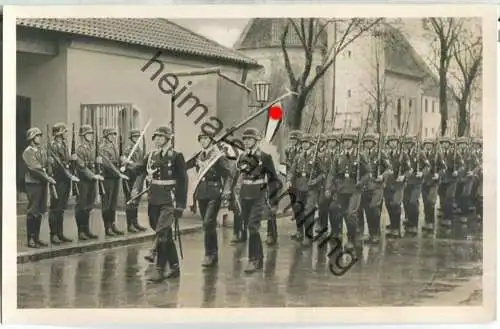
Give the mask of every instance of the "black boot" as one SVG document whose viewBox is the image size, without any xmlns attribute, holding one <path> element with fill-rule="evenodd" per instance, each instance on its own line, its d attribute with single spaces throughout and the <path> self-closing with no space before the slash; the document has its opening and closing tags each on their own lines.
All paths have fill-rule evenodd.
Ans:
<svg viewBox="0 0 500 329">
<path fill-rule="evenodd" d="M 27 215 L 26 219 L 27 239 L 27 244 L 28 248 L 39 248 L 39 246 L 36 241 L 34 231 L 35 233 L 36 224 L 36 220 L 34 216 L 28 215 Z"/>
<path fill-rule="evenodd" d="M 258 259 L 260 260 L 250 260 L 245 269 L 244 272 L 250 274 L 260 270 L 263 268 L 263 259 Z"/>
<path fill-rule="evenodd" d="M 141 226 L 138 222 L 137 218 L 135 218 L 132 225 L 133 225 L 133 226 L 137 231 L 142 232 L 143 232 L 147 230 L 146 228 Z"/>
<path fill-rule="evenodd" d="M 118 230 L 115 224 L 116 218 L 116 213 L 113 209 L 109 214 L 109 221 L 112 232 L 117 235 L 124 235 L 124 232 Z"/>
<path fill-rule="evenodd" d="M 218 257 L 213 255 L 208 255 L 210 256 L 206 256 L 202 264 L 203 267 L 207 268 L 211 267 L 215 267 L 218 263 Z"/>
<path fill-rule="evenodd" d="M 124 235 L 124 233 L 122 231 L 118 230 L 115 224 L 116 223 L 111 223 L 110 226 L 111 231 L 115 234 L 118 235 Z"/>
<path fill-rule="evenodd" d="M 180 269 L 179 260 L 175 244 L 173 240 L 170 240 L 166 242 L 166 246 L 167 262 L 169 266 L 169 270 L 165 277 L 168 279 L 172 279 L 179 278 L 180 276 Z"/>
<path fill-rule="evenodd" d="M 48 244 L 40 240 L 40 231 L 42 219 L 42 215 L 38 215 L 36 218 L 36 224 L 35 239 L 36 243 L 41 247 L 47 247 L 48 245 Z"/>
<path fill-rule="evenodd" d="M 127 232 L 130 233 L 137 233 L 138 231 L 133 225 L 133 209 L 126 209 L 126 214 Z"/>
<path fill-rule="evenodd" d="M 165 273 L 164 275 L 164 270 L 163 268 L 159 268 L 157 267 L 150 278 L 147 280 L 153 283 L 159 283 L 163 282 L 166 278 Z"/>
<path fill-rule="evenodd" d="M 58 218 L 57 216 L 58 222 L 58 238 L 63 242 L 72 242 L 72 240 L 64 236 L 64 212 L 62 212 L 62 211 L 58 213 Z"/>
<path fill-rule="evenodd" d="M 85 212 L 84 220 L 85 234 L 89 239 L 98 239 L 98 236 L 91 233 L 90 229 L 90 225 L 89 221 L 90 217 L 90 210 L 89 210 Z"/>
<path fill-rule="evenodd" d="M 49 219 L 50 239 L 50 243 L 54 245 L 58 245 L 62 243 L 62 242 L 58 237 L 58 223 L 57 212 L 51 210 L 50 212 L 49 210 L 49 216 L 48 221 Z"/>
</svg>

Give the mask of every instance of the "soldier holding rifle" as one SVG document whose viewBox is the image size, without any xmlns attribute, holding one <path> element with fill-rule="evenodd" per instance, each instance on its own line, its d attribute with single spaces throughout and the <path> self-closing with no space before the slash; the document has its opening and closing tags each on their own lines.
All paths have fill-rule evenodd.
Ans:
<svg viewBox="0 0 500 329">
<path fill-rule="evenodd" d="M 50 234 L 50 239 L 51 243 L 56 245 L 65 242 L 73 241 L 64 236 L 63 231 L 63 226 L 64 212 L 67 207 L 72 181 L 75 185 L 79 180 L 71 171 L 71 162 L 75 162 L 77 158 L 76 154 L 70 154 L 67 145 L 67 126 L 63 123 L 56 123 L 52 128 L 52 132 L 53 140 L 50 145 L 49 151 L 49 155 L 52 160 L 54 177 L 56 181 L 55 188 L 57 192 L 58 198 L 52 198 L 50 204 L 49 218 Z M 76 190 L 79 187 L 75 186 Z"/>
<path fill-rule="evenodd" d="M 429 169 L 427 174 L 423 176 L 422 189 L 422 197 L 423 201 L 425 222 L 422 228 L 423 232 L 431 233 L 434 232 L 435 218 L 435 209 L 437 198 L 437 191 L 439 183 L 439 174 L 441 165 L 440 165 L 438 160 L 439 150 L 439 140 L 437 137 L 436 141 L 429 139 L 425 139 L 423 142 L 423 150 L 426 157 L 429 162 Z"/>
<path fill-rule="evenodd" d="M 38 128 L 34 127 L 27 130 L 26 137 L 29 145 L 23 152 L 22 157 L 27 169 L 25 176 L 25 180 L 28 203 L 26 219 L 27 233 L 27 243 L 29 248 L 38 248 L 47 246 L 47 244 L 41 241 L 39 237 L 42 217 L 47 211 L 48 191 L 50 190 L 52 200 L 58 198 L 55 188 L 56 181 L 51 177 L 52 169 L 46 150 L 43 149 L 41 145 L 42 131 Z"/>
<path fill-rule="evenodd" d="M 115 223 L 116 219 L 116 210 L 120 185 L 120 179 L 128 180 L 128 177 L 119 171 L 120 154 L 116 142 L 116 138 L 118 133 L 115 128 L 108 127 L 103 129 L 103 140 L 99 147 L 99 155 L 102 159 L 103 173 L 104 180 L 103 182 L 104 192 L 101 197 L 102 207 L 102 218 L 105 230 L 105 235 L 111 237 L 115 235 L 123 235 L 122 231 L 118 230 Z"/>
<path fill-rule="evenodd" d="M 410 235 L 416 235 L 418 231 L 419 217 L 419 202 L 421 191 L 423 176 L 428 174 L 430 168 L 430 164 L 425 155 L 420 149 L 418 140 L 414 137 L 407 136 L 404 140 L 404 155 L 402 158 L 401 165 L 407 173 L 405 177 L 406 179 L 406 185 L 404 190 L 403 201 L 404 208 L 407 219 L 406 228 L 406 232 Z"/>
<path fill-rule="evenodd" d="M 296 219 L 299 232 L 295 238 L 295 240 L 301 243 L 305 247 L 311 247 L 313 240 L 314 217 L 319 196 L 320 189 L 325 178 L 321 160 L 317 153 L 313 147 L 313 136 L 310 134 L 304 134 L 301 139 L 301 145 L 302 151 L 295 158 L 291 167 L 290 172 L 287 172 L 287 186 L 290 190 L 292 186 L 296 194 L 293 196 L 292 203 L 301 206 L 301 210 Z"/>
<path fill-rule="evenodd" d="M 136 168 L 140 166 L 144 160 L 145 156 L 145 150 L 141 149 L 138 143 L 141 136 L 141 131 L 134 129 L 129 132 L 129 138 L 130 142 L 128 147 L 125 149 L 121 159 L 122 165 L 120 171 L 130 178 L 122 181 L 123 189 L 125 195 L 125 199 L 129 200 L 131 196 L 131 192 L 137 178 L 136 172 Z M 138 224 L 138 201 L 130 204 L 126 204 L 126 209 L 127 231 L 131 233 L 141 232 L 147 229 Z M 135 151 L 133 147 L 137 144 Z"/>
<path fill-rule="evenodd" d="M 442 212 L 443 219 L 442 220 L 441 225 L 446 226 L 451 226 L 453 214 L 453 210 L 458 174 L 458 166 L 457 155 L 449 137 L 441 137 L 440 142 L 440 146 L 442 151 L 438 160 L 442 165 L 442 171 L 440 185 L 438 189 Z"/>
<path fill-rule="evenodd" d="M 132 190 L 132 199 L 128 202 L 136 202 L 139 192 L 142 188 L 147 175 L 151 178 L 148 193 L 148 214 L 151 227 L 155 229 L 156 235 L 156 270 L 149 281 L 160 282 L 167 278 L 178 278 L 180 274 L 179 258 L 174 240 L 174 233 L 173 226 L 186 208 L 188 179 L 186 169 L 186 164 L 183 154 L 174 150 L 171 143 L 172 137 L 172 130 L 166 126 L 161 126 L 154 131 L 153 138 L 158 148 L 147 155 L 142 164 L 135 169 L 138 177 Z M 164 274 L 168 264 L 169 272 Z"/>
<path fill-rule="evenodd" d="M 286 170 L 288 176 L 288 172 L 289 173 L 297 155 L 300 153 L 300 141 L 302 136 L 302 132 L 298 130 L 294 130 L 289 133 L 289 141 L 287 146 L 285 150 L 286 164 Z M 292 239 L 296 239 L 299 237 L 301 230 L 300 223 L 297 219 L 297 208 L 295 203 L 291 201 L 293 216 L 293 220 L 294 218 L 296 224 L 297 232 L 292 235 Z M 288 186 L 288 193 L 290 200 L 294 200 L 297 194 L 295 189 L 295 185 Z"/>
<path fill-rule="evenodd" d="M 90 125 L 85 124 L 80 127 L 79 133 L 81 137 L 81 142 L 76 151 L 77 159 L 77 176 L 80 181 L 78 186 L 79 190 L 79 195 L 75 207 L 75 214 L 79 240 L 97 239 L 97 236 L 91 233 L 89 224 L 90 214 L 94 206 L 96 198 L 96 183 L 100 184 L 105 178 L 97 172 L 97 165 L 100 160 L 96 157 L 96 151 L 94 143 L 94 131 Z"/>
</svg>

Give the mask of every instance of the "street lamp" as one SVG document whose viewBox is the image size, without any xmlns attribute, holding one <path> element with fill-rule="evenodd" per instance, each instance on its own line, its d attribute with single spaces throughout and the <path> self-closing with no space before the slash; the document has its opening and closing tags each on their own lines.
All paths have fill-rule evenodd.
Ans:
<svg viewBox="0 0 500 329">
<path fill-rule="evenodd" d="M 269 99 L 269 96 L 270 84 L 271 83 L 263 81 L 253 82 L 253 84 L 256 96 L 256 101 L 261 104 L 262 107 Z"/>
</svg>

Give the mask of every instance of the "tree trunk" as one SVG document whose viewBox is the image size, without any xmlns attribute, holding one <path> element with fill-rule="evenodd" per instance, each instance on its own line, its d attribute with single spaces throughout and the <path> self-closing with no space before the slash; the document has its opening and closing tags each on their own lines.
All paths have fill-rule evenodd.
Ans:
<svg viewBox="0 0 500 329">
<path fill-rule="evenodd" d="M 459 114 L 458 121 L 458 136 L 460 137 L 465 135 L 467 128 L 468 115 L 467 110 L 467 98 L 463 97 L 458 103 L 458 116 Z"/>
<path fill-rule="evenodd" d="M 446 69 L 444 63 L 441 63 L 439 73 L 439 93 L 440 111 L 441 117 L 440 121 L 441 127 L 441 136 L 445 135 L 447 128 L 448 115 L 447 92 L 447 84 Z"/>
<path fill-rule="evenodd" d="M 294 96 L 290 97 L 289 109 L 287 112 L 287 121 L 289 130 L 298 130 L 301 128 L 302 118 L 302 113 L 305 106 L 305 97 L 298 96 Z"/>
</svg>

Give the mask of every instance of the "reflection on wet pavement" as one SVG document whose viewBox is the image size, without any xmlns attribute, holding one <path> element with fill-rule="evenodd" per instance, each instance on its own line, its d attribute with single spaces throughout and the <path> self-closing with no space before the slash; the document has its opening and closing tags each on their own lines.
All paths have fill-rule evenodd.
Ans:
<svg viewBox="0 0 500 329">
<path fill-rule="evenodd" d="M 149 244 L 135 245 L 18 265 L 18 306 L 24 308 L 109 308 L 158 307 L 165 308 L 188 307 L 334 307 L 373 306 L 410 306 L 427 299 L 431 300 L 439 293 L 451 291 L 472 277 L 482 275 L 482 242 L 479 235 L 472 230 L 456 230 L 440 239 L 430 238 L 406 238 L 395 241 L 384 241 L 377 247 L 365 245 L 358 250 L 359 260 L 343 277 L 332 276 L 328 267 L 328 254 L 330 246 L 324 248 L 302 249 L 289 240 L 287 233 L 289 223 L 283 223 L 278 247 L 265 249 L 264 270 L 247 276 L 243 271 L 247 251 L 244 245 L 233 246 L 229 245 L 231 230 L 221 230 L 219 237 L 220 245 L 219 268 L 212 270 L 202 270 L 200 263 L 203 257 L 203 235 L 199 233 L 183 236 L 184 259 L 182 263 L 182 275 L 179 280 L 157 284 L 148 283 L 146 279 L 153 267 L 144 260 Z M 460 302 L 461 305 L 481 305 L 481 291 L 476 291 L 469 300 Z"/>
</svg>

